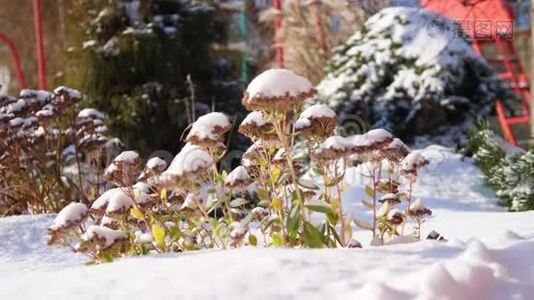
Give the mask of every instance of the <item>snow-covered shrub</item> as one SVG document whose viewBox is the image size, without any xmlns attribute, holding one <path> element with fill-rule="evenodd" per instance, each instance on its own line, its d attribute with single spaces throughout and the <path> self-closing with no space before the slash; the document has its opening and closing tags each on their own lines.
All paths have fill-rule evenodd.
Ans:
<svg viewBox="0 0 534 300">
<path fill-rule="evenodd" d="M 485 124 L 471 133 L 468 150 L 472 155 L 480 169 L 484 174 L 486 183 L 490 187 L 495 190 L 502 206 L 508 207 L 512 211 L 534 210 L 534 149 L 531 148 L 526 150 L 521 149 L 508 144 Z"/>
<path fill-rule="evenodd" d="M 128 148 L 134 148 L 143 153 L 157 149 L 171 150 L 179 146 L 179 140 L 166 138 L 184 130 L 188 124 L 195 120 L 190 116 L 200 115 L 209 111 L 211 107 L 233 113 L 239 101 L 242 90 L 236 70 L 228 66 L 229 62 L 222 59 L 215 61 L 212 46 L 225 41 L 225 27 L 212 1 L 175 1 L 153 0 L 120 1 L 98 0 L 74 0 L 72 4 L 71 13 L 80 29 L 72 34 L 72 58 L 69 64 L 66 77 L 69 84 L 79 88 L 87 94 L 86 105 L 96 108 L 110 116 L 109 124 L 110 132 L 119 137 Z M 226 105 L 231 101 L 236 105 Z"/>
<path fill-rule="evenodd" d="M 87 201 L 90 196 L 98 187 L 98 168 L 106 160 L 109 150 L 114 149 L 118 141 L 107 136 L 107 127 L 104 121 L 104 115 L 95 109 L 87 108 L 79 111 L 78 104 L 82 99 L 81 92 L 65 87 L 58 87 L 52 92 L 41 90 L 22 90 L 18 98 L 0 94 L 0 215 L 8 214 L 56 212 L 72 201 Z"/>
<path fill-rule="evenodd" d="M 412 201 L 412 191 L 420 169 L 429 162 L 418 152 L 410 149 L 386 130 L 374 129 L 362 135 L 345 137 L 334 135 L 337 115 L 325 105 L 315 105 L 299 112 L 303 102 L 315 94 L 315 90 L 307 79 L 285 69 L 272 69 L 261 74 L 251 82 L 242 100 L 245 107 L 252 111 L 239 126 L 239 131 L 255 143 L 242 155 L 241 164 L 228 174 L 218 169 L 217 164 L 225 154 L 225 135 L 232 127 L 227 115 L 215 112 L 202 116 L 193 123 L 186 138 L 187 142 L 167 168 L 162 160 L 151 159 L 142 168 L 138 153 L 128 150 L 117 156 L 106 170 L 106 177 L 116 185 L 95 199 L 90 207 L 70 206 L 60 213 L 50 229 L 50 243 L 67 245 L 76 251 L 84 252 L 97 261 L 106 261 L 124 254 L 144 254 L 148 252 L 190 251 L 208 248 L 231 248 L 250 245 L 310 247 L 356 247 L 361 244 L 351 235 L 353 224 L 373 231 L 373 245 L 380 245 L 401 235 L 419 235 L 421 224 L 432 212 L 423 206 L 419 199 Z M 364 188 L 372 200 L 362 202 L 373 214 L 372 222 L 357 220 L 343 212 L 343 202 L 356 199 L 342 199 L 345 168 L 362 164 L 368 172 L 369 185 Z M 312 182 L 304 178 L 303 162 L 294 147 L 297 139 L 306 145 L 311 161 L 310 172 L 319 182 Z M 411 218 L 416 229 L 415 233 L 405 231 L 405 226 Z M 251 206 L 257 198 L 260 202 Z"/>
<path fill-rule="evenodd" d="M 404 138 L 411 138 L 415 135 L 430 134 L 442 134 L 453 125 L 469 126 L 475 116 L 488 115 L 492 110 L 492 104 L 501 92 L 500 84 L 494 71 L 473 49 L 469 41 L 462 35 L 458 25 L 451 20 L 432 12 L 417 8 L 393 7 L 383 10 L 370 18 L 365 24 L 364 28 L 348 39 L 346 43 L 336 48 L 327 68 L 327 74 L 318 87 L 318 95 L 313 102 L 326 104 L 340 113 L 340 118 L 344 120 L 354 114 L 360 117 L 372 127 L 382 127 Z"/>
</svg>

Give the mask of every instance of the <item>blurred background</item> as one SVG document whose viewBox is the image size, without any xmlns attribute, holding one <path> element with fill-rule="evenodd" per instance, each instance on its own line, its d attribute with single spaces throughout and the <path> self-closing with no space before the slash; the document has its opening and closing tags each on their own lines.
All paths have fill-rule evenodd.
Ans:
<svg viewBox="0 0 534 300">
<path fill-rule="evenodd" d="M 81 90 L 85 96 L 85 106 L 95 107 L 108 115 L 108 124 L 113 134 L 119 136 L 125 145 L 145 152 L 156 149 L 176 149 L 179 145 L 179 133 L 198 116 L 213 110 L 222 111 L 234 116 L 244 115 L 239 101 L 247 83 L 262 70 L 278 66 L 283 66 L 307 77 L 315 84 L 319 84 L 325 76 L 326 67 L 334 48 L 346 42 L 349 37 L 361 30 L 367 20 L 385 7 L 396 6 L 419 7 L 419 1 L 353 0 L 308 1 L 300 0 L 254 0 L 228 1 L 190 0 L 58 0 L 22 1 L 0 0 L 0 32 L 3 38 L 0 44 L 0 93 L 18 95 L 20 88 L 52 89 L 60 84 Z M 514 43 L 520 61 L 526 74 L 530 74 L 531 39 L 529 17 L 530 1 L 505 1 L 514 15 Z M 19 74 L 13 60 L 15 54 L 20 62 Z M 38 37 L 42 37 L 42 52 L 36 46 Z"/>
</svg>

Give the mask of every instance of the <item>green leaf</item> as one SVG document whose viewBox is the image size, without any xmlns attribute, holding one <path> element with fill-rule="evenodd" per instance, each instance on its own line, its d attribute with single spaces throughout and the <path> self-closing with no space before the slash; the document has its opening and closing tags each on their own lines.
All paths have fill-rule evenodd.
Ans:
<svg viewBox="0 0 534 300">
<path fill-rule="evenodd" d="M 112 254 L 108 251 L 104 251 L 101 256 L 102 261 L 105 262 L 111 262 L 113 261 L 113 257 Z"/>
<path fill-rule="evenodd" d="M 143 212 L 138 209 L 134 207 L 133 206 L 130 210 L 130 215 L 134 218 L 138 220 L 139 220 L 143 219 L 144 215 Z"/>
<path fill-rule="evenodd" d="M 295 205 L 291 209 L 286 221 L 286 226 L 288 234 L 289 241 L 291 246 L 295 244 L 298 231 L 299 224 L 300 218 L 299 211 L 299 207 Z"/>
<path fill-rule="evenodd" d="M 278 167 L 274 166 L 273 167 L 271 172 L 271 176 L 272 180 L 274 183 L 278 182 L 279 179 L 281 174 L 281 170 Z"/>
<path fill-rule="evenodd" d="M 166 236 L 165 230 L 163 227 L 155 223 L 155 224 L 152 225 L 152 232 L 154 239 L 156 242 L 158 246 L 162 247 L 164 246 L 165 234 Z"/>
<path fill-rule="evenodd" d="M 248 237 L 249 244 L 253 246 L 257 246 L 257 237 L 255 235 L 251 234 Z"/>
<path fill-rule="evenodd" d="M 278 234 L 277 233 L 273 233 L 271 236 L 272 241 L 274 246 L 279 247 L 283 246 L 284 244 L 282 237 Z"/>
<path fill-rule="evenodd" d="M 160 199 L 162 200 L 166 200 L 167 198 L 167 190 L 164 188 L 163 188 L 160 193 Z"/>
<path fill-rule="evenodd" d="M 373 188 L 367 185 L 365 188 L 365 190 L 366 194 L 370 197 L 373 197 L 374 196 L 374 192 Z"/>
<path fill-rule="evenodd" d="M 304 223 L 303 234 L 303 238 L 305 245 L 311 248 L 324 248 L 323 237 L 321 233 L 314 225 L 306 221 Z"/>
<path fill-rule="evenodd" d="M 257 194 L 259 199 L 263 201 L 263 200 L 268 201 L 269 195 L 268 191 L 266 189 L 262 188 L 258 188 L 256 191 Z"/>
<path fill-rule="evenodd" d="M 333 210 L 330 207 L 322 205 L 306 205 L 304 206 L 312 211 L 327 214 L 334 214 Z"/>
</svg>

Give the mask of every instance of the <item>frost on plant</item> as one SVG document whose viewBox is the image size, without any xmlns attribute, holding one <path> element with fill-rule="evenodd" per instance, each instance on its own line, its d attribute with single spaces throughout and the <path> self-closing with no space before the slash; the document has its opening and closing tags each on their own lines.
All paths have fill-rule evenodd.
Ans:
<svg viewBox="0 0 534 300">
<path fill-rule="evenodd" d="M 232 126 L 227 115 L 215 112 L 199 117 L 191 126 L 184 146 L 168 166 L 160 158 L 151 158 L 144 165 L 136 151 L 125 151 L 114 158 L 106 170 L 106 177 L 115 185 L 96 198 L 89 208 L 80 203 L 72 203 L 60 213 L 50 229 L 50 243 L 66 245 L 76 251 L 85 253 L 96 261 L 107 261 L 123 255 L 139 255 L 154 252 L 178 252 L 214 248 L 228 249 L 247 245 L 321 248 L 326 247 L 363 247 L 351 230 L 356 225 L 372 231 L 374 245 L 385 244 L 399 237 L 419 238 L 422 224 L 432 212 L 418 199 L 412 199 L 412 193 L 420 171 L 429 162 L 418 152 L 412 150 L 386 130 L 374 129 L 362 135 L 348 136 L 336 135 L 337 114 L 325 105 L 314 105 L 302 110 L 302 103 L 315 94 L 315 90 L 307 79 L 285 69 L 272 69 L 261 74 L 252 81 L 243 98 L 244 105 L 252 111 L 240 124 L 238 131 L 252 140 L 253 144 L 242 156 L 240 165 L 228 173 L 218 168 L 218 162 L 226 155 L 225 136 Z M 369 179 L 368 185 L 362 187 L 370 198 L 362 202 L 372 213 L 372 221 L 358 220 L 343 210 L 343 203 L 362 199 L 344 199 L 344 176 L 347 168 L 359 165 Z M 297 141 L 305 147 L 304 154 L 297 150 Z M 65 216 L 70 216 L 68 223 Z"/>
</svg>

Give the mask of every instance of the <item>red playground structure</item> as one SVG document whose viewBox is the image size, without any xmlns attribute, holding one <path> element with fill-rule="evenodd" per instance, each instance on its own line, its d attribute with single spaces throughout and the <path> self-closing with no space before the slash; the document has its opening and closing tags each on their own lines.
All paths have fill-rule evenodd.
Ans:
<svg viewBox="0 0 534 300">
<path fill-rule="evenodd" d="M 513 41 L 514 37 L 514 17 L 505 0 L 421 0 L 421 6 L 427 9 L 446 16 L 458 22 L 464 31 L 473 41 L 473 47 L 481 56 L 485 57 L 490 64 L 494 66 L 500 77 L 521 101 L 520 106 L 511 113 L 507 113 L 501 98 L 496 101 L 496 110 L 499 122 L 506 140 L 513 145 L 517 145 L 517 140 L 512 131 L 512 126 L 518 124 L 527 124 L 531 123 L 529 102 L 531 98 L 529 79 L 520 63 Z M 489 48 L 496 49 L 498 54 L 496 57 L 490 53 Z"/>
</svg>

